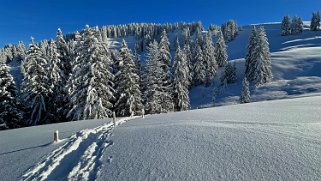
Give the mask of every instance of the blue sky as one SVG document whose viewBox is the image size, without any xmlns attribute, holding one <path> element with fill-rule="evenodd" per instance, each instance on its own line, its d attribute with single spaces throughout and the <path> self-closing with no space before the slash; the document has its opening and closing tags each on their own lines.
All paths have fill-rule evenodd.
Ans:
<svg viewBox="0 0 321 181">
<path fill-rule="evenodd" d="M 26 45 L 29 43 L 29 37 L 34 36 L 37 41 L 44 39 L 54 38 L 58 27 L 61 27 L 64 33 L 71 32 L 81 29 L 87 24 L 91 26 L 99 25 L 118 24 L 123 24 L 133 22 L 154 22 L 159 23 L 183 21 L 188 22 L 201 20 L 206 27 L 211 23 L 220 25 L 229 19 L 235 19 L 239 24 L 244 25 L 253 23 L 281 21 L 283 15 L 296 15 L 300 16 L 305 20 L 309 20 L 313 11 L 321 10 L 321 0 L 219 0 L 157 0 L 76 0 L 0 0 L 0 13 L 1 17 L 0 24 L 0 46 L 9 43 L 16 43 L 22 39 Z"/>
</svg>

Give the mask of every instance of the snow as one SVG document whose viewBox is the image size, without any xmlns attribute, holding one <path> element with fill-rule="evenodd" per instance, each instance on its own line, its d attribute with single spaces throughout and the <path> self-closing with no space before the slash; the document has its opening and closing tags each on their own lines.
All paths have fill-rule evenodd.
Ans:
<svg viewBox="0 0 321 181">
<path fill-rule="evenodd" d="M 1 139 L 0 160 L 2 167 L 0 171 L 1 179 L 6 180 L 100 180 L 320 180 L 321 162 L 321 122 L 320 118 L 321 110 L 321 95 L 302 98 L 269 101 L 238 105 L 218 107 L 166 114 L 150 115 L 132 120 L 122 119 L 115 128 L 106 120 L 92 120 L 48 125 L 5 131 L 0 132 Z M 52 143 L 52 134 L 57 128 L 60 132 L 62 141 L 58 143 Z"/>
<path fill-rule="evenodd" d="M 272 82 L 256 89 L 251 84 L 251 93 L 252 101 L 262 101 L 267 100 L 289 98 L 308 95 L 312 93 L 317 94 L 321 94 L 321 64 L 321 31 L 313 32 L 306 29 L 304 30 L 303 34 L 286 36 L 281 36 L 280 23 L 265 23 L 263 24 L 267 34 L 270 46 L 272 66 L 273 78 Z M 228 53 L 229 57 L 229 61 L 236 63 L 238 80 L 233 84 L 228 84 L 227 88 L 222 90 L 222 94 L 215 99 L 215 106 L 237 104 L 241 94 L 242 80 L 244 76 L 244 60 L 247 50 L 247 45 L 252 27 L 250 26 L 244 26 L 243 31 L 239 31 L 239 35 L 232 41 L 227 44 Z M 214 85 L 208 87 L 200 86 L 193 88 L 190 92 L 190 99 L 192 108 L 208 107 L 213 105 L 212 98 L 214 86 L 218 84 L 218 82 L 214 80 Z M 258 27 L 261 25 L 257 24 L 255 25 Z"/>
<path fill-rule="evenodd" d="M 27 180 L 27 174 L 30 181 L 36 175 L 43 178 L 46 176 L 54 176 L 49 174 L 50 170 L 52 171 L 54 167 L 58 165 L 62 162 L 67 163 L 73 160 L 75 161 L 80 159 L 79 154 L 86 148 L 86 144 L 90 145 L 94 143 L 101 149 L 108 144 L 101 141 L 94 142 L 96 137 L 99 141 L 105 138 L 100 134 L 95 133 L 101 131 L 110 129 L 110 119 L 106 120 L 89 120 L 63 123 L 38 126 L 12 130 L 0 131 L 0 164 L 2 167 L 0 171 L 1 180 L 18 180 L 24 173 L 26 175 L 24 180 Z M 53 143 L 53 135 L 56 130 L 59 130 L 59 136 L 61 140 L 57 143 Z M 65 169 L 68 169 L 68 163 L 66 168 L 53 170 L 56 175 Z M 83 169 L 83 163 L 79 160 L 79 165 L 80 169 Z M 119 124 L 123 123 L 125 119 L 120 119 L 118 123 Z M 42 159 L 42 162 L 35 166 L 35 164 Z M 103 151 L 96 150 L 95 154 Z M 29 170 L 28 175 L 26 172 Z M 70 160 L 66 160 L 67 157 Z M 48 164 L 49 161 L 52 164 Z"/>
<path fill-rule="evenodd" d="M 229 62 L 236 62 L 238 80 L 221 90 L 222 94 L 215 99 L 215 105 L 230 105 L 226 106 L 174 113 L 151 115 L 126 122 L 129 118 L 120 119 L 119 126 L 114 128 L 110 120 L 90 120 L 55 124 L 4 131 L 0 131 L 0 172 L 1 180 L 138 180 L 321 180 L 321 119 L 321 32 L 311 32 L 306 29 L 302 35 L 281 36 L 280 23 L 268 23 L 264 25 L 269 40 L 274 77 L 272 82 L 258 88 L 250 87 L 252 103 L 248 104 L 238 105 L 241 92 L 242 80 L 244 76 L 244 58 L 251 27 L 245 27 L 234 40 L 228 43 Z M 213 107 L 212 98 L 214 86 L 198 86 L 189 92 L 192 108 Z M 11 70 L 19 84 L 20 66 L 11 65 Z M 122 39 L 110 39 L 109 49 L 118 47 Z M 53 132 L 59 130 L 61 140 L 57 143 L 53 143 Z M 135 38 L 129 36 L 126 40 L 131 48 L 135 45 Z M 213 85 L 217 85 L 220 76 L 217 76 Z M 217 74 L 222 74 L 223 68 Z M 173 37 L 169 36 L 172 43 Z"/>
<path fill-rule="evenodd" d="M 126 123 L 115 129 L 110 139 L 113 140 L 113 146 L 107 149 L 103 158 L 104 164 L 99 180 L 320 180 L 321 162 L 320 142 L 321 134 L 320 130 L 321 96 L 296 99 L 264 102 L 243 105 L 229 106 L 175 113 L 148 116 L 144 119 L 139 119 Z M 108 161 L 111 156 L 112 160 Z"/>
</svg>

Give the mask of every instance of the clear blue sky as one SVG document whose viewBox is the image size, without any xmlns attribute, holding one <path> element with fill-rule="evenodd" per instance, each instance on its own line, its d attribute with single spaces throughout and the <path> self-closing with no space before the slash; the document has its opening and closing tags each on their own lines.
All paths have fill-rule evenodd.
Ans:
<svg viewBox="0 0 321 181">
<path fill-rule="evenodd" d="M 159 23 L 185 21 L 186 22 L 201 20 L 206 27 L 211 23 L 220 25 L 229 19 L 235 19 L 239 24 L 244 25 L 253 23 L 281 21 L 283 15 L 296 15 L 300 16 L 305 20 L 309 20 L 313 11 L 321 10 L 321 0 L 222 0 L 125 0 L 25 0 L 0 0 L 0 13 L 1 17 L 0 24 L 0 46 L 9 43 L 16 43 L 22 39 L 27 46 L 29 43 L 29 37 L 34 36 L 37 41 L 44 39 L 54 38 L 58 27 L 61 27 L 64 33 L 71 32 L 81 29 L 87 24 L 91 26 L 99 25 L 118 24 L 123 24 L 133 22 L 154 22 Z"/>
</svg>

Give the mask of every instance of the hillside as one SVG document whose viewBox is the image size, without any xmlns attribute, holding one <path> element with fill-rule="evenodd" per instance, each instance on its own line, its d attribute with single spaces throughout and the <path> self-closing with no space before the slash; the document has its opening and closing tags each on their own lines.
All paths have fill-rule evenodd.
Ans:
<svg viewBox="0 0 321 181">
<path fill-rule="evenodd" d="M 221 94 L 215 98 L 215 106 L 228 105 L 226 106 L 155 115 L 147 115 L 144 119 L 138 118 L 131 120 L 127 118 L 118 120 L 121 125 L 114 128 L 109 120 L 90 120 L 47 125 L 4 131 L 0 131 L 0 165 L 4 167 L 0 171 L 1 179 L 8 180 L 17 179 L 28 180 L 160 180 L 310 180 L 320 180 L 321 156 L 320 150 L 321 126 L 320 118 L 321 112 L 321 32 L 312 32 L 306 29 L 302 35 L 280 36 L 280 23 L 263 24 L 269 39 L 274 77 L 272 82 L 256 88 L 251 84 L 251 96 L 254 103 L 242 105 L 237 105 L 241 91 L 241 82 L 244 76 L 244 57 L 246 53 L 247 45 L 252 26 L 246 26 L 233 41 L 228 43 L 229 61 L 236 63 L 238 78 L 237 82 L 221 89 Z M 214 89 L 222 71 L 220 69 L 212 86 L 200 86 L 193 88 L 190 92 L 190 96 L 192 108 L 213 107 L 212 97 Z M 115 49 L 119 47 L 122 38 L 109 38 L 109 49 Z M 12 62 L 11 70 L 18 83 L 20 79 L 20 66 Z M 54 130 L 59 130 L 61 141 L 57 143 L 51 143 Z M 135 47 L 135 38 L 131 36 L 125 38 L 130 48 Z M 173 45 L 175 34 L 169 33 L 169 39 Z M 141 56 L 144 60 L 144 51 Z"/>
<path fill-rule="evenodd" d="M 0 132 L 1 141 L 0 156 L 0 163 L 3 167 L 0 171 L 1 179 L 8 180 L 23 178 L 23 180 L 40 180 L 44 179 L 55 180 L 77 179 L 82 180 L 156 180 L 252 180 L 320 180 L 321 156 L 320 150 L 321 124 L 319 117 L 321 113 L 321 96 L 313 96 L 304 98 L 281 100 L 212 108 L 175 113 L 152 115 L 131 120 L 112 129 L 107 120 L 95 121 L 95 120 L 40 126 Z M 57 144 L 52 143 L 52 134 L 55 129 L 60 129 L 62 141 Z"/>
<path fill-rule="evenodd" d="M 306 28 L 302 35 L 281 36 L 280 23 L 269 23 L 263 25 L 266 31 L 269 41 L 272 61 L 273 81 L 257 89 L 252 86 L 251 90 L 252 96 L 252 101 L 258 101 L 279 99 L 302 96 L 312 93 L 317 94 L 321 94 L 321 72 L 319 71 L 321 68 L 321 32 L 312 32 Z M 229 61 L 236 62 L 237 68 L 238 81 L 234 84 L 229 84 L 226 89 L 222 89 L 222 94 L 216 99 L 215 104 L 217 105 L 232 104 L 238 104 L 239 97 L 241 94 L 241 83 L 244 76 L 244 58 L 247 52 L 247 44 L 251 32 L 252 26 L 246 26 L 243 31 L 240 31 L 236 39 L 228 43 L 228 49 Z M 207 107 L 212 105 L 213 87 L 198 86 L 190 91 L 190 96 L 192 107 Z M 255 25 L 258 27 L 262 25 Z"/>
<path fill-rule="evenodd" d="M 321 73 L 319 70 L 321 67 L 321 37 L 321 31 L 313 32 L 306 28 L 302 34 L 287 36 L 281 36 L 280 23 L 268 23 L 266 24 L 258 24 L 257 27 L 264 26 L 269 40 L 272 61 L 273 81 L 257 89 L 251 86 L 252 101 L 256 102 L 260 101 L 302 96 L 312 93 L 317 94 L 321 94 Z M 227 85 L 227 88 L 221 88 L 221 94 L 215 98 L 215 105 L 238 104 L 241 91 L 241 83 L 244 76 L 244 58 L 247 52 L 247 46 L 252 27 L 252 26 L 244 26 L 235 39 L 227 44 L 229 60 L 236 63 L 238 79 L 236 83 Z M 214 87 L 218 85 L 218 80 L 223 70 L 221 68 L 216 75 L 216 80 L 211 86 L 207 87 L 201 86 L 195 87 L 190 90 L 190 99 L 192 108 L 209 107 L 213 106 L 213 93 Z M 136 38 L 132 36 L 121 38 L 108 38 L 108 48 L 114 50 L 119 48 L 123 39 L 125 39 L 130 49 L 134 49 L 136 42 Z M 11 69 L 16 81 L 19 85 L 21 81 L 20 66 L 15 61 L 11 65 Z M 174 48 L 174 44 L 176 33 L 169 33 L 168 36 L 173 51 L 171 53 L 173 58 L 175 53 Z M 146 52 L 139 53 L 144 62 Z M 214 35 L 213 44 L 216 40 Z M 191 36 L 191 41 L 195 38 Z"/>
</svg>

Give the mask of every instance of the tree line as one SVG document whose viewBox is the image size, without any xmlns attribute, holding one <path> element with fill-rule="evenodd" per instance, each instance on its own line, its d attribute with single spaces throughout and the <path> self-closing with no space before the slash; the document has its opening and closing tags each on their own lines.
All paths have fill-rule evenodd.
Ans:
<svg viewBox="0 0 321 181">
<path fill-rule="evenodd" d="M 303 33 L 304 27 L 304 25 L 301 17 L 295 16 L 294 15 L 291 22 L 291 18 L 287 15 L 288 16 L 284 16 L 281 25 L 281 34 L 282 36 L 295 35 Z M 312 17 L 310 23 L 310 30 L 313 31 L 318 31 L 320 28 L 320 12 L 318 11 L 313 13 L 312 12 Z"/>
<path fill-rule="evenodd" d="M 37 44 L 32 37 L 27 50 L 21 41 L 18 45 L 7 45 L 1 52 L 1 83 L 3 89 L 1 97 L 0 114 L 0 127 L 8 128 L 86 119 L 100 119 L 110 117 L 113 111 L 119 116 L 129 116 L 140 115 L 144 112 L 150 114 L 174 111 L 182 111 L 190 109 L 189 94 L 189 89 L 194 86 L 203 85 L 210 85 L 219 67 L 224 67 L 227 63 L 227 52 L 222 30 L 204 32 L 203 25 L 199 22 L 192 24 L 158 25 L 136 24 L 140 27 L 152 28 L 145 34 L 137 33 L 140 28 L 132 29 L 130 25 L 117 27 L 120 31 L 117 36 L 135 35 L 137 40 L 133 51 L 129 47 L 124 39 L 119 50 L 108 48 L 108 37 L 117 37 L 113 32 L 115 27 L 105 28 L 92 27 L 86 26 L 82 31 L 66 35 L 59 29 L 55 40 L 43 40 Z M 21 62 L 22 83 L 17 86 L 6 63 Z M 143 53 L 139 46 L 141 38 L 150 33 L 154 35 Z M 175 46 L 170 45 L 167 30 L 176 36 Z M 217 42 L 213 44 L 213 36 L 217 37 Z M 163 29 L 158 38 L 157 36 L 159 29 Z M 140 59 L 145 52 L 145 61 Z"/>
</svg>

